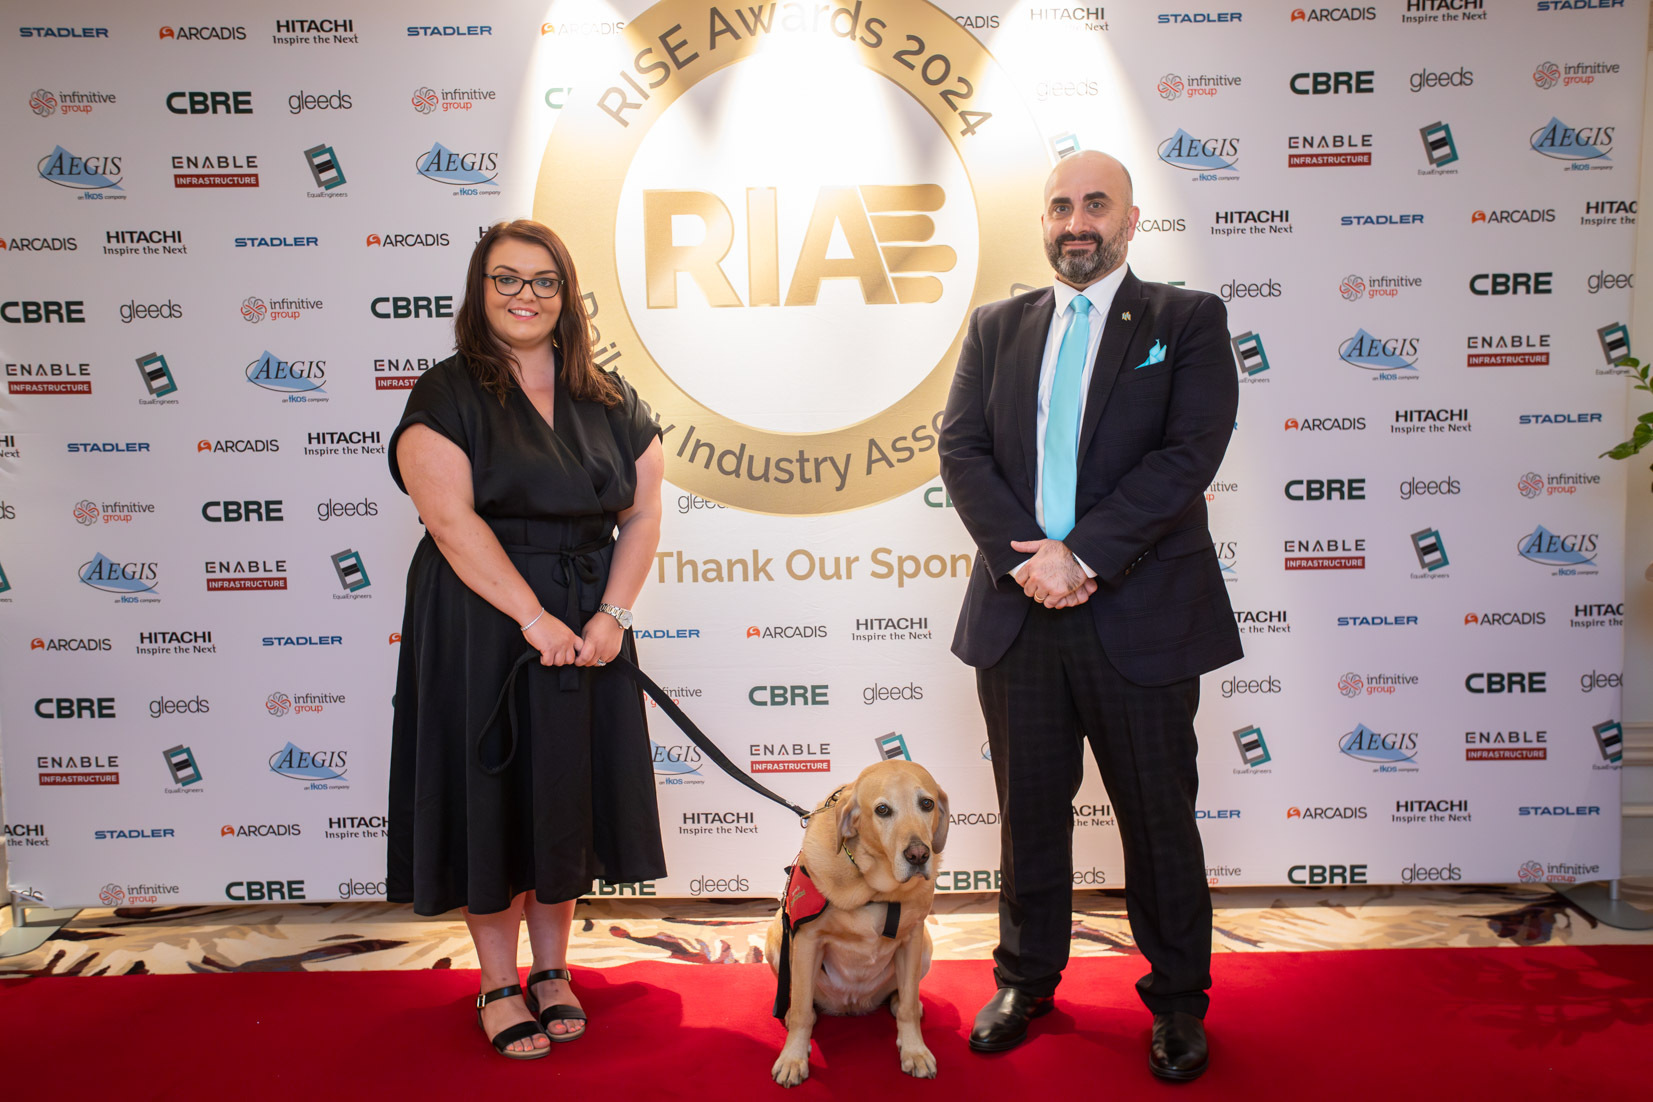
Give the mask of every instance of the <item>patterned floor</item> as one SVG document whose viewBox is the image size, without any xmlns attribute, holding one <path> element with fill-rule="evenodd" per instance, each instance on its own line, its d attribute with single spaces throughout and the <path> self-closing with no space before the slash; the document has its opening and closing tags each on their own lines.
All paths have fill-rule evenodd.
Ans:
<svg viewBox="0 0 1653 1102">
<path fill-rule="evenodd" d="M 459 914 L 420 919 L 408 907 L 386 904 L 331 903 L 270 906 L 97 909 L 83 911 L 34 952 L 0 960 L 0 977 L 337 969 L 366 970 L 476 967 L 474 952 Z M 1215 949 L 1234 952 L 1457 946 L 1653 944 L 1653 931 L 1631 932 L 1604 927 L 1550 889 L 1521 887 L 1370 888 L 1318 890 L 1216 889 Z M 775 905 L 768 901 L 669 901 L 599 899 L 580 902 L 569 957 L 574 967 L 602 967 L 648 959 L 707 964 L 762 962 L 765 931 Z M 937 959 L 982 959 L 990 956 L 997 930 L 994 897 L 974 894 L 940 895 L 930 924 Z M 1135 953 L 1119 892 L 1075 893 L 1074 955 L 1097 956 Z M 1653 880 L 1623 883 L 1624 901 L 1653 912 Z M 529 960 L 525 934 L 521 960 Z"/>
</svg>

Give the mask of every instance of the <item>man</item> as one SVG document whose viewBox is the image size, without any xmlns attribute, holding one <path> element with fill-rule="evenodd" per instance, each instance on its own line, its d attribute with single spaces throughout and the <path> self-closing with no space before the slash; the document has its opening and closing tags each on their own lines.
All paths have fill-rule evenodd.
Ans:
<svg viewBox="0 0 1653 1102">
<path fill-rule="evenodd" d="M 983 306 L 970 321 L 941 431 L 941 477 L 979 551 L 953 642 L 954 653 L 976 669 L 1001 813 L 1000 943 L 995 952 L 997 992 L 976 1018 L 969 1044 L 978 1051 L 1008 1050 L 1026 1037 L 1030 1020 L 1047 1012 L 1070 950 L 1072 801 L 1082 780 L 1082 742 L 1088 739 L 1113 805 L 1125 855 L 1125 899 L 1133 936 L 1152 968 L 1136 985 L 1153 1018 L 1149 1065 L 1162 1078 L 1186 1081 L 1204 1072 L 1212 912 L 1194 806 L 1198 783 L 1194 726 L 1200 675 L 1243 656 L 1209 531 L 1203 493 L 1220 465 L 1234 425 L 1238 387 L 1222 301 L 1210 294 L 1139 281 L 1124 264 L 1139 214 L 1125 166 L 1100 152 L 1082 152 L 1059 162 L 1047 181 L 1040 226 L 1057 285 Z"/>
</svg>

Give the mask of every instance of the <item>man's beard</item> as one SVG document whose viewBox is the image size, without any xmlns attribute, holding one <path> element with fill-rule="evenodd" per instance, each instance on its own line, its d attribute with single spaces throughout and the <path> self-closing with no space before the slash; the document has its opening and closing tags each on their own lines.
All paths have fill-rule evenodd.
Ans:
<svg viewBox="0 0 1653 1102">
<path fill-rule="evenodd" d="M 1125 253 L 1124 226 L 1110 238 L 1105 239 L 1096 233 L 1062 234 L 1046 242 L 1047 259 L 1054 270 L 1070 283 L 1082 286 L 1094 281 L 1099 275 L 1112 270 L 1123 261 Z M 1092 241 L 1097 247 L 1087 254 L 1065 254 L 1063 244 L 1071 241 Z"/>
</svg>

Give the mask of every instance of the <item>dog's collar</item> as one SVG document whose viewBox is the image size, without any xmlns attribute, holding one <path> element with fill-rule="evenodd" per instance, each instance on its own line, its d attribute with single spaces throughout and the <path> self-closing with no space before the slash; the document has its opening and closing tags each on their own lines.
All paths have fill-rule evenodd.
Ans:
<svg viewBox="0 0 1653 1102">
<path fill-rule="evenodd" d="M 859 867 L 855 860 L 853 853 L 849 848 L 846 840 L 841 845 L 842 852 L 848 858 L 853 868 L 854 866 L 859 874 Z"/>
</svg>

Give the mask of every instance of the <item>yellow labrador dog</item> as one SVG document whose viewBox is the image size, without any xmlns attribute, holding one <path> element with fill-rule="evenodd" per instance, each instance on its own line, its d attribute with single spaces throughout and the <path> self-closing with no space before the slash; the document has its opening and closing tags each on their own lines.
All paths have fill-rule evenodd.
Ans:
<svg viewBox="0 0 1653 1102">
<path fill-rule="evenodd" d="M 767 957 L 778 976 L 776 1012 L 788 1029 L 787 1039 L 772 1069 L 773 1080 L 789 1088 L 807 1079 L 811 1032 L 818 1010 L 835 1015 L 865 1015 L 889 1000 L 898 1025 L 897 1042 L 903 1071 L 920 1078 L 936 1076 L 936 1061 L 921 1037 L 919 983 L 931 963 L 932 943 L 924 922 L 931 909 L 939 858 L 947 840 L 949 800 L 925 768 L 905 760 L 887 760 L 867 767 L 852 784 L 840 787 L 811 818 L 782 905 L 767 933 Z"/>
</svg>

